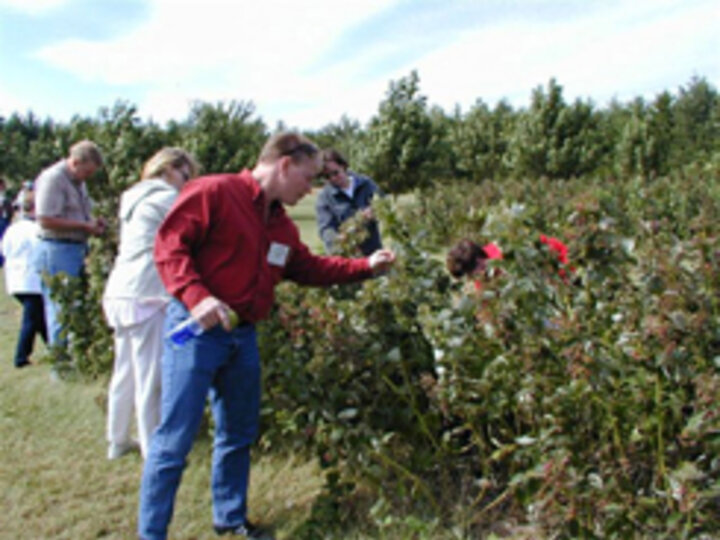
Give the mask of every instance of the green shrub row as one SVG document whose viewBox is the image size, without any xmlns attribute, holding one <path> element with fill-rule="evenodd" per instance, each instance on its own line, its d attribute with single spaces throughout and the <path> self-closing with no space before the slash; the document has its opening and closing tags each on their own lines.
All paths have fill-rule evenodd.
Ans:
<svg viewBox="0 0 720 540">
<path fill-rule="evenodd" d="M 716 216 L 720 214 L 720 180 L 717 167 L 704 166 L 652 181 L 524 181 L 457 187 L 442 184 L 416 195 L 416 205 L 401 205 L 387 200 L 377 208 L 387 242 L 398 254 L 398 266 L 387 275 L 357 287 L 337 287 L 330 292 L 283 286 L 273 319 L 260 327 L 265 380 L 263 447 L 314 453 L 327 473 L 327 488 L 305 530 L 308 539 L 341 524 L 359 513 L 380 529 L 410 516 L 471 538 L 486 536 L 499 521 L 558 538 L 710 538 L 720 527 L 720 248 Z M 498 242 L 506 253 L 480 291 L 450 279 L 443 266 L 445 249 L 456 239 L 465 235 Z M 541 232 L 566 240 L 574 271 L 561 278 L 555 256 L 538 241 Z"/>
</svg>

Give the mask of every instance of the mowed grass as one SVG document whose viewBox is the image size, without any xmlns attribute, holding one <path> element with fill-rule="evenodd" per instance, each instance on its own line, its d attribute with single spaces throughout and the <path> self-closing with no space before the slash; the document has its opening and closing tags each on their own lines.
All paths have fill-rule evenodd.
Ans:
<svg viewBox="0 0 720 540">
<path fill-rule="evenodd" d="M 142 461 L 139 455 L 131 455 L 110 463 L 106 458 L 104 398 L 106 380 L 90 384 L 57 381 L 51 377 L 49 366 L 42 364 L 19 370 L 12 366 L 20 315 L 20 304 L 6 294 L 3 274 L 0 280 L 0 444 L 0 539 L 89 539 L 94 538 L 127 539 L 136 537 L 136 516 Z M 321 474 L 314 463 L 292 457 L 262 456 L 257 452 L 254 456 L 249 499 L 251 516 L 275 527 L 278 538 L 291 538 L 291 532 L 305 517 L 322 484 Z M 174 539 L 216 538 L 211 529 L 210 461 L 211 441 L 200 438 L 193 447 L 178 495 L 169 536 Z M 297 220 L 303 240 L 317 253 L 320 247 L 314 223 L 314 194 L 289 211 Z M 35 357 L 42 356 L 43 345 L 37 341 Z"/>
<path fill-rule="evenodd" d="M 310 248 L 313 253 L 320 254 L 324 253 L 322 243 L 317 232 L 317 227 L 315 217 L 315 202 L 319 193 L 319 188 L 315 188 L 312 193 L 304 198 L 295 206 L 288 209 L 289 213 L 299 228 L 302 241 Z"/>
</svg>

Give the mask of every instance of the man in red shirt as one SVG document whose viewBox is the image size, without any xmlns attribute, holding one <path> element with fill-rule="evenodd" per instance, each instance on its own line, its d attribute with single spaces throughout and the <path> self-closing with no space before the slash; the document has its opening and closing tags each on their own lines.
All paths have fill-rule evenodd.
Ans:
<svg viewBox="0 0 720 540">
<path fill-rule="evenodd" d="M 201 421 L 207 396 L 210 392 L 215 429 L 212 470 L 213 520 L 217 534 L 240 534 L 252 539 L 272 537 L 247 520 L 247 492 L 250 462 L 250 447 L 258 432 L 260 396 L 260 365 L 254 324 L 268 315 L 274 299 L 274 286 L 284 278 L 308 285 L 327 285 L 360 281 L 390 268 L 396 256 L 389 250 L 378 250 L 365 259 L 314 256 L 300 240 L 298 229 L 285 212 L 284 205 L 293 205 L 310 192 L 313 179 L 321 172 L 322 163 L 318 149 L 310 140 L 294 133 L 283 133 L 268 139 L 254 168 L 237 174 L 222 174 L 197 178 L 185 186 L 160 228 L 155 243 L 155 260 L 161 278 L 174 299 L 168 308 L 165 329 L 170 329 L 191 315 L 206 331 L 180 346 L 166 340 L 162 364 L 161 423 L 153 434 L 142 477 L 138 527 L 140 537 L 148 540 L 165 539 L 186 458 Z M 230 312 L 235 311 L 241 323 L 233 329 Z"/>
</svg>

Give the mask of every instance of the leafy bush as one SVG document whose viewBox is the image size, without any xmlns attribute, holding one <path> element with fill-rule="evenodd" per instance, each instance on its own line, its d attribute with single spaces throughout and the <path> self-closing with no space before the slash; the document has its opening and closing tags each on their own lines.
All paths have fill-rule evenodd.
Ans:
<svg viewBox="0 0 720 540">
<path fill-rule="evenodd" d="M 717 293 L 720 286 L 720 243 L 714 218 L 720 210 L 717 172 L 691 182 L 682 174 L 651 181 L 548 183 L 518 182 L 455 192 L 447 187 L 432 199 L 419 192 L 417 205 L 400 207 L 384 200 L 377 210 L 387 240 L 398 253 L 398 266 L 389 274 L 360 286 L 323 291 L 283 287 L 275 317 L 262 327 L 261 339 L 265 370 L 264 445 L 313 451 L 327 472 L 327 490 L 303 533 L 309 536 L 359 514 L 351 509 L 363 500 L 367 511 L 359 515 L 381 527 L 395 516 L 414 515 L 429 523 L 434 519 L 470 538 L 490 532 L 500 522 L 531 527 L 549 536 L 623 538 L 630 536 L 677 538 L 709 535 L 720 526 L 718 503 L 720 496 L 720 415 L 716 406 L 720 393 L 720 316 Z M 443 268 L 443 249 L 474 226 L 476 238 L 498 240 L 506 255 L 479 293 L 450 280 Z M 572 270 L 562 267 L 537 237 L 542 232 L 564 238 L 570 246 Z M 420 218 L 414 212 L 453 200 L 455 219 L 443 219 L 443 211 Z M 478 214 L 481 198 L 497 199 Z"/>
</svg>

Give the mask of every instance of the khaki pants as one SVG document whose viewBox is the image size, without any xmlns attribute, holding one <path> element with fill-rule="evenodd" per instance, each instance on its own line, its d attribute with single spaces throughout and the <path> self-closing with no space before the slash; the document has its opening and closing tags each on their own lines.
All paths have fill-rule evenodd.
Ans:
<svg viewBox="0 0 720 540">
<path fill-rule="evenodd" d="M 147 456 L 150 438 L 160 419 L 160 398 L 161 364 L 163 349 L 163 325 L 165 317 L 165 310 L 160 310 L 148 319 L 134 325 L 115 328 L 115 357 L 113 373 L 109 389 L 108 402 L 107 437 L 109 442 L 119 445 L 129 444 L 133 412 L 137 415 L 138 437 L 143 457 Z"/>
</svg>

